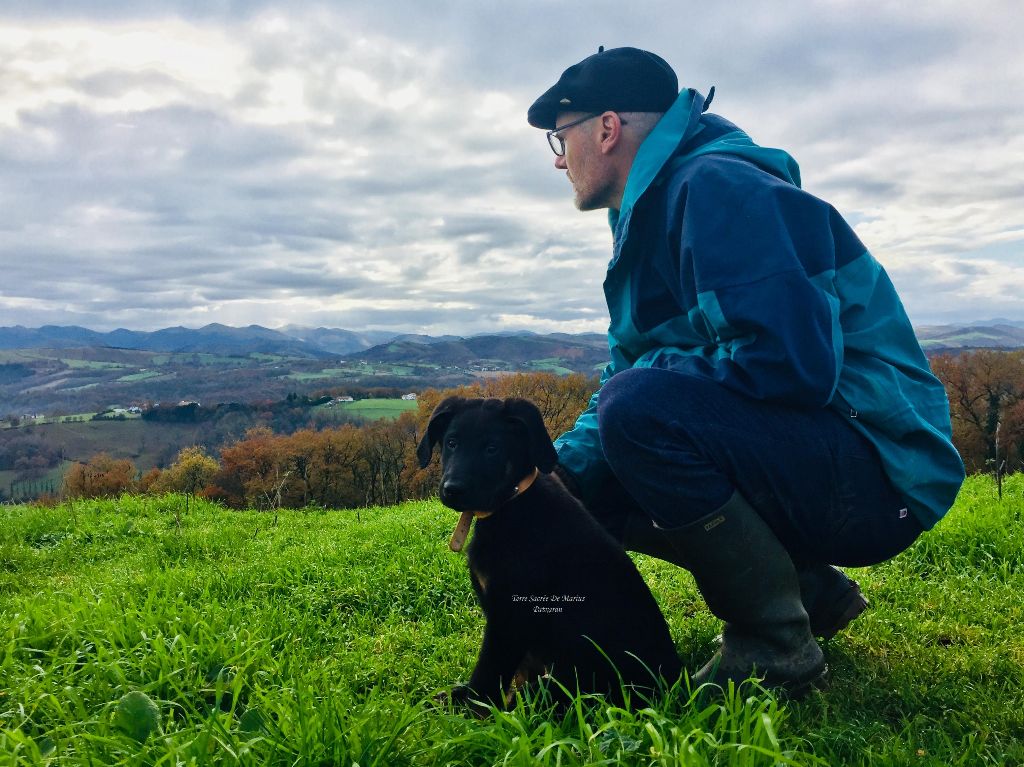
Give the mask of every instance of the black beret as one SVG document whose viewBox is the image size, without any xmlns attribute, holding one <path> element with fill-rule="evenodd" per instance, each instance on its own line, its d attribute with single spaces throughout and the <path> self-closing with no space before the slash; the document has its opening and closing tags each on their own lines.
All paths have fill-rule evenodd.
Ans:
<svg viewBox="0 0 1024 767">
<path fill-rule="evenodd" d="M 666 112 L 678 95 L 678 82 L 676 74 L 665 60 L 654 54 L 637 48 L 623 47 L 606 50 L 602 49 L 565 70 L 556 84 L 539 97 L 528 110 L 527 120 L 531 126 L 553 130 L 558 112 Z"/>
</svg>

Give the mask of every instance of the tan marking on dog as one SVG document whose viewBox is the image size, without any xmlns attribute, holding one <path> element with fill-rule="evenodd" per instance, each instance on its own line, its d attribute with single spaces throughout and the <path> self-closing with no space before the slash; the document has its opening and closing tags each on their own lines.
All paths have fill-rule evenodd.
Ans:
<svg viewBox="0 0 1024 767">
<path fill-rule="evenodd" d="M 486 593 L 488 584 L 487 580 L 482 574 L 475 570 L 471 572 L 479 585 L 482 592 Z"/>
</svg>

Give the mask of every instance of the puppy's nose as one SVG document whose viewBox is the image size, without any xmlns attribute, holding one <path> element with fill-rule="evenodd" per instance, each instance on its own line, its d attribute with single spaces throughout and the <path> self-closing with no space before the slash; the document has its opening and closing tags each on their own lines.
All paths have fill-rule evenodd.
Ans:
<svg viewBox="0 0 1024 767">
<path fill-rule="evenodd" d="M 442 485 L 441 490 L 442 500 L 446 502 L 456 502 L 465 494 L 465 486 L 459 482 L 451 480 L 446 480 Z"/>
</svg>

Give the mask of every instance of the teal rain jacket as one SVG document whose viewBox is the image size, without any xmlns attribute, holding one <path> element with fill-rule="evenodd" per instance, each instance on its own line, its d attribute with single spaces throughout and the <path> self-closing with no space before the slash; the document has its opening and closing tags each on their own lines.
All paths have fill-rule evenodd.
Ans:
<svg viewBox="0 0 1024 767">
<path fill-rule="evenodd" d="M 801 189 L 797 163 L 784 151 L 759 147 L 733 124 L 705 111 L 710 101 L 691 89 L 683 91 L 639 149 L 628 178 L 620 211 L 609 211 L 614 244 L 604 288 L 610 318 L 609 339 L 611 358 L 601 381 L 631 367 L 663 367 L 713 379 L 729 389 L 755 399 L 800 406 L 833 408 L 873 443 L 894 486 L 927 530 L 951 507 L 964 476 L 963 464 L 951 441 L 949 406 L 943 386 L 932 374 L 892 282 L 845 221 L 831 206 Z M 607 473 L 597 427 L 598 390 L 573 428 L 556 440 L 560 463 L 578 479 L 585 498 L 596 492 Z"/>
</svg>

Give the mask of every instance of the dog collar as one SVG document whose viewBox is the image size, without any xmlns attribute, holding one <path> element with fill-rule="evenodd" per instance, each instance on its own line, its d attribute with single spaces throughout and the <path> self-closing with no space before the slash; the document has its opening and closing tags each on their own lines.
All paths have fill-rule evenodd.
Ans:
<svg viewBox="0 0 1024 767">
<path fill-rule="evenodd" d="M 534 467 L 532 471 L 525 476 L 515 487 L 512 495 L 506 502 L 510 501 L 528 490 L 536 480 L 540 473 L 538 468 Z"/>
<path fill-rule="evenodd" d="M 461 551 L 469 532 L 473 519 L 484 519 L 492 515 L 494 511 L 465 511 L 460 514 L 459 520 L 449 542 L 449 548 L 456 552 Z M 509 502 L 528 490 L 536 480 L 540 473 L 538 468 L 534 467 L 513 489 L 513 494 L 501 504 Z"/>
</svg>

